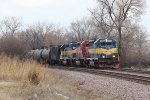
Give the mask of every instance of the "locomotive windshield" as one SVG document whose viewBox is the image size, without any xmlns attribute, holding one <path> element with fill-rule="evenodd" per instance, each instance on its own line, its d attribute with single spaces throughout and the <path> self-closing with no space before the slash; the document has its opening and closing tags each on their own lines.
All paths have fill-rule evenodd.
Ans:
<svg viewBox="0 0 150 100">
<path fill-rule="evenodd" d="M 112 42 L 101 42 L 101 46 L 105 46 L 112 45 Z"/>
<path fill-rule="evenodd" d="M 101 40 L 100 42 L 102 47 L 103 46 L 109 46 L 113 44 L 112 41 L 113 40 L 104 39 L 106 40 Z"/>
</svg>

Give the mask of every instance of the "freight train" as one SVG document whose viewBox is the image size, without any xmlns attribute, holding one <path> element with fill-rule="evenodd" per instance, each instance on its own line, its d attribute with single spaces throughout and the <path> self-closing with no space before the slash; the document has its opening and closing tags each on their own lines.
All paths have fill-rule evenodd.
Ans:
<svg viewBox="0 0 150 100">
<path fill-rule="evenodd" d="M 78 42 L 72 42 L 70 43 L 57 46 L 52 46 L 30 50 L 30 51 L 26 53 L 26 57 L 29 58 L 37 60 L 37 61 L 52 64 L 57 64 L 69 66 L 77 66 L 96 67 L 103 68 L 107 67 L 114 68 L 118 68 L 120 67 L 119 58 L 118 52 L 117 43 L 114 39 L 110 38 L 106 39 L 98 38 L 99 39 L 91 40 L 86 40 Z"/>
</svg>

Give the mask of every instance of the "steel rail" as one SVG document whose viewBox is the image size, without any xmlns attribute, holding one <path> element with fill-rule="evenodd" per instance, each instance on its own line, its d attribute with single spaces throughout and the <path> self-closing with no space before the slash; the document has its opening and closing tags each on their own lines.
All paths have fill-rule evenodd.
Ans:
<svg viewBox="0 0 150 100">
<path fill-rule="evenodd" d="M 49 68 L 59 69 L 73 71 L 83 72 L 97 75 L 104 75 L 117 78 L 121 79 L 125 79 L 131 81 L 143 84 L 150 85 L 150 75 L 146 74 L 136 73 L 131 72 L 133 71 L 129 72 L 130 71 L 123 72 L 123 70 L 119 71 L 119 70 L 114 71 L 116 70 L 110 71 L 112 70 L 105 70 L 91 69 L 87 68 L 73 67 L 59 66 L 52 66 Z"/>
<path fill-rule="evenodd" d="M 150 71 L 143 70 L 135 69 L 131 69 L 127 68 L 129 69 L 125 68 L 123 69 L 119 69 L 119 71 L 129 72 L 142 74 L 146 74 L 150 75 Z"/>
</svg>

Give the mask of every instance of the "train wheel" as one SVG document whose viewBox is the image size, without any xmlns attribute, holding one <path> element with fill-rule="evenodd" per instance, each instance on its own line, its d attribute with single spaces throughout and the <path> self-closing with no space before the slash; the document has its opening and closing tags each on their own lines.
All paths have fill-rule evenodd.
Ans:
<svg viewBox="0 0 150 100">
<path fill-rule="evenodd" d="M 72 66 L 72 60 L 67 60 L 67 65 L 68 67 Z"/>
<path fill-rule="evenodd" d="M 59 63 L 59 65 L 63 65 L 62 60 L 60 60 Z"/>
<path fill-rule="evenodd" d="M 98 67 L 101 69 L 105 68 L 104 67 L 104 64 L 103 63 L 99 63 Z"/>
<path fill-rule="evenodd" d="M 114 66 L 115 69 L 119 69 L 120 67 L 120 63 L 116 63 Z"/>
<path fill-rule="evenodd" d="M 90 68 L 92 68 L 91 64 L 90 66 L 90 61 L 87 62 L 87 67 Z"/>
</svg>

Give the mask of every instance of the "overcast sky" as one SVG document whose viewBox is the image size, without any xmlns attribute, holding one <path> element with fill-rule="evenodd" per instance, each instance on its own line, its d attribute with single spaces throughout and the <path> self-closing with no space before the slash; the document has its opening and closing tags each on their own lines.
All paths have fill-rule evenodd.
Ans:
<svg viewBox="0 0 150 100">
<path fill-rule="evenodd" d="M 28 25 L 34 23 L 38 21 L 52 22 L 53 23 L 59 24 L 62 26 L 68 26 L 70 23 L 71 22 L 77 19 L 79 19 L 85 16 L 89 16 L 90 14 L 87 10 L 87 8 L 94 8 L 96 5 L 96 0 L 0 0 L 0 18 L 15 16 L 16 17 L 20 17 L 23 19 L 23 23 L 26 25 Z M 147 0 L 147 9 L 146 9 L 147 11 L 143 17 L 142 18 L 142 23 L 148 30 L 150 34 L 150 8 L 150 0 Z"/>
</svg>

